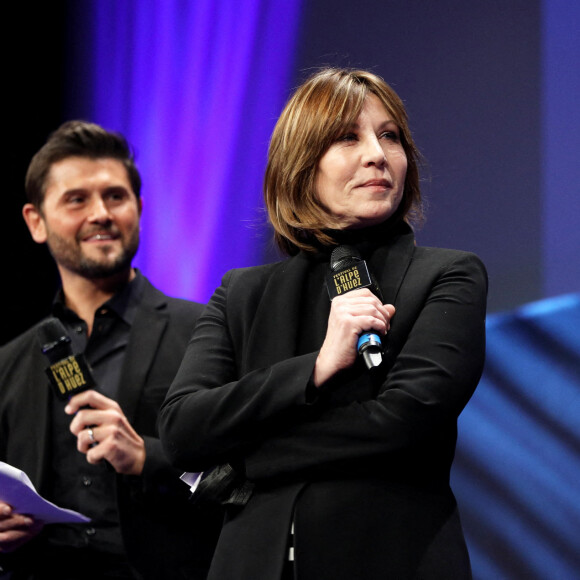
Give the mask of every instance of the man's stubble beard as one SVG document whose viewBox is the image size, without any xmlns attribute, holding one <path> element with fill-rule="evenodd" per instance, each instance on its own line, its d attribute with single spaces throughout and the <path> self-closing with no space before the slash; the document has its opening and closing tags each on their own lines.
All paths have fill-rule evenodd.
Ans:
<svg viewBox="0 0 580 580">
<path fill-rule="evenodd" d="M 97 279 L 110 277 L 130 268 L 138 249 L 140 239 L 138 227 L 136 228 L 131 237 L 123 247 L 121 252 L 113 261 L 107 260 L 107 247 L 102 247 L 103 258 L 99 260 L 85 256 L 79 242 L 72 244 L 56 234 L 48 232 L 47 245 L 53 258 L 60 266 L 81 276 L 90 279 Z"/>
</svg>

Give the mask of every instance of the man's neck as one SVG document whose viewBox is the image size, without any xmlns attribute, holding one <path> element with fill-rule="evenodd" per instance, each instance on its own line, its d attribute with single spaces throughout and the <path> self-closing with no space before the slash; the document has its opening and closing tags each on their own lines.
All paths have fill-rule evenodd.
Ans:
<svg viewBox="0 0 580 580">
<path fill-rule="evenodd" d="M 135 277 L 135 270 L 131 268 L 107 278 L 89 279 L 67 271 L 60 271 L 65 305 L 87 323 L 89 336 L 93 326 L 95 311 Z"/>
</svg>

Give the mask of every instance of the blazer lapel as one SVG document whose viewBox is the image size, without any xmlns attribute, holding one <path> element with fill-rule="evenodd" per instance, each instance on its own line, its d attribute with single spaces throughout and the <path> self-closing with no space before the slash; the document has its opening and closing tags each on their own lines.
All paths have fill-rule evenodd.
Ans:
<svg viewBox="0 0 580 580">
<path fill-rule="evenodd" d="M 50 447 L 51 435 L 51 386 L 45 373 L 41 373 L 32 383 L 46 386 L 38 390 L 35 396 L 35 404 L 28 406 L 28 413 L 26 422 L 28 426 L 27 439 L 30 450 L 30 458 L 36 457 L 39 461 L 31 461 L 29 465 L 25 470 L 32 481 L 39 490 L 43 489 L 51 469 L 52 459 Z M 32 364 L 32 368 L 43 368 Z"/>
<path fill-rule="evenodd" d="M 145 384 L 145 379 L 154 360 L 154 356 L 168 322 L 167 314 L 159 311 L 165 302 L 163 295 L 159 293 L 147 282 L 142 302 L 138 310 L 130 332 L 130 338 L 121 375 L 121 387 L 119 391 L 119 403 L 130 422 L 133 422 L 138 402 Z"/>
<path fill-rule="evenodd" d="M 377 280 L 382 292 L 384 303 L 395 304 L 402 282 L 409 267 L 413 256 L 415 245 L 415 241 L 413 233 L 409 230 L 401 235 L 396 237 L 391 244 L 379 247 L 371 259 L 371 265 L 372 271 L 376 274 Z"/>
<path fill-rule="evenodd" d="M 269 279 L 263 293 L 264 298 L 257 309 L 248 342 L 247 357 L 243 364 L 242 373 L 250 370 L 269 366 L 276 362 L 288 359 L 295 356 L 297 333 L 299 327 L 295 320 L 300 310 L 300 303 L 302 299 L 303 287 L 308 271 L 309 265 L 308 261 L 301 253 L 294 257 L 281 263 Z"/>
</svg>

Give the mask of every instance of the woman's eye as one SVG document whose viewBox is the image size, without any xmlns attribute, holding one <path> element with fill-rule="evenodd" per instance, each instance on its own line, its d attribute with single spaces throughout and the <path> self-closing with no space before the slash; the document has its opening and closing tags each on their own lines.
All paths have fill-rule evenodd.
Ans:
<svg viewBox="0 0 580 580">
<path fill-rule="evenodd" d="M 338 141 L 352 141 L 356 140 L 356 135 L 353 133 L 347 133 L 339 137 Z"/>
<path fill-rule="evenodd" d="M 396 142 L 400 141 L 399 140 L 399 135 L 397 132 L 393 131 L 384 131 L 380 136 L 387 139 Z"/>
</svg>

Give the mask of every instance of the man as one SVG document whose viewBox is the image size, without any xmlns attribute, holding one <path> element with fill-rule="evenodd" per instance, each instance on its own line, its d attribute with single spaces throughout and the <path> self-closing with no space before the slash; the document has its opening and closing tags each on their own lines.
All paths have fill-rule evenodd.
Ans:
<svg viewBox="0 0 580 580">
<path fill-rule="evenodd" d="M 178 367 L 202 305 L 167 297 L 156 289 L 131 265 L 139 244 L 141 203 L 140 192 L 141 180 L 126 139 L 90 123 L 71 121 L 61 126 L 33 158 L 26 176 L 25 187 L 29 203 L 24 204 L 23 215 L 34 242 L 47 244 L 63 284 L 53 304 L 53 315 L 63 323 L 74 353 L 85 353 L 97 386 L 62 401 L 51 388 L 45 370 L 49 363 L 41 348 L 38 324 L 0 349 L 0 460 L 25 471 L 41 495 L 60 506 L 78 511 L 91 518 L 90 524 L 46 525 L 27 514 L 16 513 L 8 504 L 0 502 L 0 566 L 10 578 L 149 578 L 154 579 L 205 578 L 221 522 L 221 515 L 192 505 L 188 500 L 189 489 L 163 455 L 156 427 L 157 411 Z"/>
</svg>

